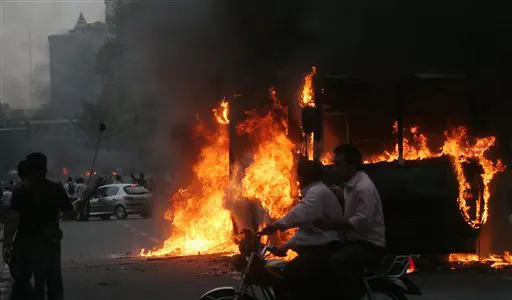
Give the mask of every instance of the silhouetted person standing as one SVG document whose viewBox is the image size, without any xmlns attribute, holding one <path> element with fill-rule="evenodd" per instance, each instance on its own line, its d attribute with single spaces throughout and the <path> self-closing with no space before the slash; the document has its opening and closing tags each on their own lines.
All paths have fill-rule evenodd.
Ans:
<svg viewBox="0 0 512 300">
<path fill-rule="evenodd" d="M 62 186 L 46 179 L 47 167 L 47 160 L 45 155 L 41 153 L 31 153 L 26 159 L 30 173 L 26 185 L 15 191 L 11 203 L 11 209 L 16 213 L 17 227 L 16 237 L 13 244 L 13 250 L 11 263 L 16 279 L 13 288 L 12 300 L 19 299 L 26 299 L 23 294 L 29 284 L 31 276 L 35 276 L 35 287 L 36 299 L 45 300 L 45 288 L 47 288 L 48 300 L 63 300 L 63 285 L 61 271 L 61 248 L 62 232 L 59 225 L 59 217 L 61 211 L 64 218 L 71 219 L 75 218 L 76 212 L 80 210 L 84 202 L 76 201 L 74 207 L 71 202 Z M 12 242 L 12 234 L 7 234 L 10 236 L 4 238 L 8 243 Z M 13 232 L 11 228 L 5 231 Z"/>
</svg>

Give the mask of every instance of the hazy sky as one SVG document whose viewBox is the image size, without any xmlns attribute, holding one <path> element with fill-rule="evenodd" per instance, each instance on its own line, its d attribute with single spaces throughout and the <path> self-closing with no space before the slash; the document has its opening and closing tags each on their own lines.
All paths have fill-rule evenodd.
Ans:
<svg viewBox="0 0 512 300">
<path fill-rule="evenodd" d="M 22 107 L 27 106 L 28 92 L 29 56 L 28 45 L 29 27 L 31 32 L 33 81 L 43 84 L 49 81 L 49 63 L 48 36 L 57 33 L 64 33 L 73 28 L 78 18 L 80 12 L 83 12 L 87 22 L 104 21 L 104 13 L 105 7 L 104 0 L 33 0 L 29 1 L 21 0 L 0 0 L 0 42 L 1 50 L 0 54 L 1 84 L 0 92 L 3 100 L 15 107 Z M 40 104 L 37 98 L 32 100 L 36 105 Z"/>
</svg>

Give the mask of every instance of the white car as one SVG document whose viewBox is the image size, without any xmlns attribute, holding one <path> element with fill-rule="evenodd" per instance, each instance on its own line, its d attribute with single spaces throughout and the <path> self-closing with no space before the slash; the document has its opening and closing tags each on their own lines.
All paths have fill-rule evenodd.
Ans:
<svg viewBox="0 0 512 300">
<path fill-rule="evenodd" d="M 146 188 L 133 184 L 111 184 L 98 187 L 97 196 L 90 200 L 89 216 L 94 217 L 98 217 L 104 220 L 109 220 L 113 214 L 118 219 L 126 219 L 128 215 L 139 214 L 145 218 L 151 217 L 151 194 Z"/>
</svg>

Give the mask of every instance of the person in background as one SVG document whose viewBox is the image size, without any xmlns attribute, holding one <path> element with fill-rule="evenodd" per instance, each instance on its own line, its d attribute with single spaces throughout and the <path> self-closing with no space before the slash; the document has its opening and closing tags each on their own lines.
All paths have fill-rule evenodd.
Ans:
<svg viewBox="0 0 512 300">
<path fill-rule="evenodd" d="M 66 183 L 65 183 L 63 187 L 67 194 L 69 198 L 73 198 L 75 193 L 75 184 L 72 177 L 68 177 L 68 179 Z"/>
<path fill-rule="evenodd" d="M 78 200 L 82 200 L 83 199 L 83 195 L 86 189 L 87 189 L 87 184 L 86 186 L 84 178 L 80 177 L 81 178 L 77 178 L 75 182 L 75 191 L 74 198 Z"/>
<path fill-rule="evenodd" d="M 145 179 L 145 174 L 141 172 L 139 175 L 139 178 L 136 177 L 133 173 L 134 172 L 130 172 L 130 175 L 133 181 L 133 183 L 138 184 L 136 185 L 142 186 L 146 188 L 148 188 L 147 183 L 148 185 L 146 178 Z"/>
<path fill-rule="evenodd" d="M 333 187 L 334 191 L 339 199 L 344 199 L 344 216 L 340 218 L 335 218 L 323 220 L 323 224 L 318 226 L 324 229 L 336 229 L 345 231 L 345 241 L 341 249 L 330 258 L 329 263 L 336 284 L 343 284 L 342 291 L 345 295 L 339 299 L 360 300 L 364 294 L 364 288 L 358 274 L 367 267 L 377 264 L 384 254 L 384 249 L 386 244 L 384 216 L 380 196 L 374 184 L 367 174 L 361 170 L 362 164 L 362 155 L 354 145 L 347 144 L 338 146 L 334 151 L 334 159 L 335 171 L 344 183 L 344 187 Z"/>
<path fill-rule="evenodd" d="M 120 174 L 116 174 L 115 177 L 114 182 L 113 180 L 113 184 L 121 184 L 123 183 L 122 176 Z"/>
<path fill-rule="evenodd" d="M 12 195 L 12 186 L 9 186 L 4 188 L 2 194 L 1 193 L 1 198 L 0 203 L 6 205 L 10 206 Z"/>
<path fill-rule="evenodd" d="M 21 166 L 27 169 L 26 173 L 23 186 L 16 190 L 12 197 L 11 206 L 13 217 L 6 225 L 4 240 L 4 247 L 12 248 L 11 254 L 4 253 L 4 257 L 7 257 L 15 279 L 11 300 L 26 299 L 26 293 L 30 288 L 30 279 L 34 275 L 36 299 L 45 299 L 45 290 L 47 290 L 47 300 L 63 300 L 63 285 L 61 271 L 61 246 L 62 234 L 58 220 L 61 212 L 65 219 L 75 219 L 76 215 L 82 208 L 84 201 L 77 201 L 72 205 L 65 191 L 61 185 L 46 179 L 47 169 L 47 157 L 41 153 L 30 153 Z M 16 230 L 16 237 L 13 241 L 13 235 Z"/>
</svg>

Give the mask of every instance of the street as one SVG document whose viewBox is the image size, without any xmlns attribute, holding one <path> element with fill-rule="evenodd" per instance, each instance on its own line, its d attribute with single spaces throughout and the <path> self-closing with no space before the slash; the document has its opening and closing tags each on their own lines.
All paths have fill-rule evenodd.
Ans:
<svg viewBox="0 0 512 300">
<path fill-rule="evenodd" d="M 213 257 L 187 257 L 168 259 L 156 259 L 129 258 L 136 254 L 141 247 L 151 247 L 160 243 L 159 234 L 154 234 L 152 220 L 146 220 L 133 217 L 125 220 L 78 222 L 65 222 L 61 225 L 64 231 L 63 254 L 63 265 L 66 299 L 81 300 L 98 299 L 112 299 L 135 300 L 142 299 L 161 300 L 189 300 L 198 299 L 201 294 L 214 287 L 225 285 L 236 285 L 237 281 L 231 275 L 228 269 L 228 259 Z M 479 299 L 500 300 L 512 300 L 512 275 L 501 272 L 487 273 L 472 273 L 466 271 L 462 273 L 419 273 L 412 276 L 413 281 L 425 292 L 422 297 L 410 297 L 410 299 L 418 299 L 475 300 Z"/>
</svg>

